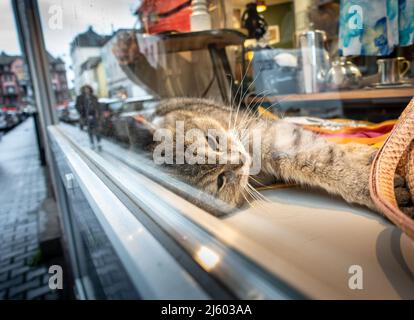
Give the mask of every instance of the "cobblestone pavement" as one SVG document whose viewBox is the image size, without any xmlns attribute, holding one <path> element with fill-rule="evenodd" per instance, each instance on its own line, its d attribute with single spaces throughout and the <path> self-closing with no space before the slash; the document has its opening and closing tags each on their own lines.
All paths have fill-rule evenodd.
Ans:
<svg viewBox="0 0 414 320">
<path fill-rule="evenodd" d="M 55 291 L 51 291 L 48 286 L 49 276 L 47 266 L 37 264 L 36 260 L 40 255 L 38 236 L 39 209 L 47 194 L 44 171 L 39 162 L 33 119 L 29 118 L 23 123 L 5 135 L 0 142 L 0 299 L 56 299 L 60 295 Z"/>
</svg>

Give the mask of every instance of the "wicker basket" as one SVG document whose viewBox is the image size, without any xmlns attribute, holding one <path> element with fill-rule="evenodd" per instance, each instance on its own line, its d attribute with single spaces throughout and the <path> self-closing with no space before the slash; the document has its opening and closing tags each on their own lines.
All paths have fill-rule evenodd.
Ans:
<svg viewBox="0 0 414 320">
<path fill-rule="evenodd" d="M 382 147 L 378 152 L 374 160 L 371 171 L 370 184 L 370 192 L 374 202 L 387 218 L 388 218 L 411 238 L 414 239 L 414 220 L 401 211 L 398 207 L 394 191 L 394 177 L 396 172 L 405 178 L 414 203 L 414 97 L 408 105 L 400 117 L 389 136 Z"/>
</svg>

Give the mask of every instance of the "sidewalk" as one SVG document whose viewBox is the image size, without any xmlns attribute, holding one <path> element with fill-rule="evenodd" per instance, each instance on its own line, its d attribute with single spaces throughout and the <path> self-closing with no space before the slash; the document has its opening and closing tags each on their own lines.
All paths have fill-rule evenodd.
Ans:
<svg viewBox="0 0 414 320">
<path fill-rule="evenodd" d="M 40 165 L 34 128 L 33 118 L 29 118 L 4 136 L 0 142 L 0 299 L 57 299 L 60 295 L 55 291 L 51 291 L 48 286 L 49 276 L 47 266 L 37 265 L 36 260 L 40 255 L 38 236 L 39 212 L 40 206 L 47 196 L 45 177 L 43 169 Z"/>
</svg>

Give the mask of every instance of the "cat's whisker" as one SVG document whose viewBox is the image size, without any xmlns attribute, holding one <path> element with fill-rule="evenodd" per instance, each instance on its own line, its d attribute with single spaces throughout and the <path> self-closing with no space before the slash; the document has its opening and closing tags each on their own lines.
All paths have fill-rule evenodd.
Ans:
<svg viewBox="0 0 414 320">
<path fill-rule="evenodd" d="M 258 96 L 262 96 L 260 95 L 266 96 L 267 92 L 268 93 L 272 91 L 270 89 L 267 89 L 263 90 L 257 94 L 255 95 Z M 248 106 L 249 109 L 254 101 L 255 103 L 255 98 L 254 100 L 253 97 Z"/>
<path fill-rule="evenodd" d="M 229 121 L 230 121 L 228 130 L 229 129 L 230 131 L 233 127 L 233 123 L 234 123 L 236 118 L 235 115 L 235 102 L 241 88 L 242 88 L 244 77 L 243 77 L 232 99 L 230 102 L 230 106 L 231 110 L 230 117 Z"/>
<path fill-rule="evenodd" d="M 250 190 L 248 190 L 249 194 L 251 195 L 253 199 L 259 203 L 260 203 L 261 199 L 262 200 L 261 198 L 257 196 L 257 194 Z"/>
<path fill-rule="evenodd" d="M 255 207 L 256 204 L 257 206 L 258 201 L 250 191 L 246 189 L 245 191 L 246 191 L 249 196 L 253 199 L 253 202 L 250 202 L 249 200 L 249 204 L 251 207 Z"/>
<path fill-rule="evenodd" d="M 259 208 L 265 211 L 266 210 L 268 209 L 265 205 L 263 200 L 261 198 L 257 197 L 257 195 L 253 192 L 249 190 L 246 190 L 250 196 L 250 197 L 254 199 L 254 203 L 253 201 L 250 205 L 252 208 Z"/>
<path fill-rule="evenodd" d="M 280 112 L 281 106 L 281 102 L 287 100 L 287 97 L 281 97 L 283 98 L 278 97 L 275 101 L 275 102 L 271 104 L 269 108 L 273 108 L 275 106 L 279 105 L 280 108 L 277 108 L 277 114 L 279 118 L 283 119 L 285 116 L 285 112 L 281 111 Z M 289 99 L 291 97 L 299 97 L 299 95 L 295 94 L 291 95 L 289 95 Z"/>
<path fill-rule="evenodd" d="M 228 129 L 230 129 L 232 116 L 233 112 L 232 100 L 233 98 L 232 93 L 233 95 L 233 89 L 234 81 L 232 75 L 230 74 L 231 83 L 229 93 L 229 94 L 230 112 L 228 124 Z"/>
<path fill-rule="evenodd" d="M 251 179 L 255 182 L 259 184 L 264 187 L 265 186 L 267 186 L 252 176 L 249 176 L 249 179 Z"/>
<path fill-rule="evenodd" d="M 247 191 L 249 194 L 254 200 L 255 205 L 257 205 L 257 207 L 260 203 L 260 199 L 253 193 L 249 190 L 250 191 Z"/>
<path fill-rule="evenodd" d="M 244 95 L 243 92 L 243 88 L 244 82 L 251 64 L 252 60 L 249 60 L 249 63 L 243 76 L 239 87 L 234 98 L 233 104 L 235 104 L 236 98 L 239 91 L 239 89 L 241 89 L 240 94 L 240 100 L 238 104 L 236 114 L 233 125 L 233 130 L 237 123 L 237 119 L 241 104 Z"/>
<path fill-rule="evenodd" d="M 251 190 L 253 192 L 261 199 L 266 202 L 270 202 L 271 201 L 267 198 L 253 187 L 252 185 L 248 183 L 248 186 Z"/>
<path fill-rule="evenodd" d="M 260 69 L 256 76 L 253 80 L 249 85 L 242 96 L 241 97 L 239 101 L 238 108 L 240 108 L 241 104 L 244 100 L 246 96 L 246 95 L 249 91 L 252 86 L 256 81 L 260 75 L 261 71 Z M 246 73 L 247 75 L 247 71 L 246 69 Z"/>
<path fill-rule="evenodd" d="M 265 98 L 266 100 L 266 96 L 264 96 L 262 97 L 256 101 L 253 108 L 255 109 L 255 113 L 258 113 L 259 111 L 259 110 L 258 106 L 261 106 L 264 100 Z M 266 109 L 268 109 L 267 107 Z"/>
<path fill-rule="evenodd" d="M 259 114 L 259 109 L 255 107 L 256 110 L 253 112 L 254 113 L 249 115 L 251 116 L 247 118 L 245 123 L 241 123 L 240 125 L 249 126 L 252 122 L 261 118 Z M 265 96 L 262 96 L 260 104 L 261 104 L 265 98 Z M 266 110 L 272 108 L 270 107 L 268 108 L 264 109 Z"/>
<path fill-rule="evenodd" d="M 265 109 L 269 109 L 272 108 L 272 109 L 277 105 L 281 106 L 280 105 L 280 101 L 278 100 L 273 103 L 267 108 Z M 276 109 L 278 114 L 279 119 L 280 118 L 281 118 L 285 117 L 281 114 L 283 114 L 283 111 L 279 111 L 279 109 Z"/>
<path fill-rule="evenodd" d="M 247 196 L 245 195 L 244 190 L 241 190 L 241 193 L 243 197 L 249 205 L 250 207 L 254 207 L 250 201 L 249 201 Z"/>
<path fill-rule="evenodd" d="M 230 83 L 229 94 L 228 99 L 230 100 L 228 100 L 231 104 L 232 98 L 233 100 L 232 94 L 233 90 L 232 90 L 234 82 L 232 75 L 233 74 L 226 74 L 226 76 L 230 77 Z"/>
<path fill-rule="evenodd" d="M 256 120 L 259 119 L 258 113 L 258 109 L 256 108 L 251 108 L 251 105 L 254 100 L 252 99 L 248 106 L 243 112 L 243 116 L 237 125 L 237 120 L 240 108 L 241 102 L 239 103 L 234 121 L 233 130 L 239 136 L 241 136 L 240 131 L 249 127 L 251 123 L 252 123 Z M 263 95 L 261 103 L 262 103 L 265 97 L 266 93 L 270 91 L 269 89 L 265 89 L 259 93 L 259 95 Z M 260 71 L 259 73 L 253 81 L 249 86 L 243 96 L 243 100 L 251 85 L 252 86 L 260 74 Z M 232 108 L 230 113 L 231 115 L 229 121 L 229 129 L 230 127 L 230 123 L 232 119 L 233 114 L 233 108 Z"/>
<path fill-rule="evenodd" d="M 254 188 L 248 183 L 247 182 L 246 189 L 256 200 L 259 200 L 259 198 L 256 193 Z"/>
<path fill-rule="evenodd" d="M 259 110 L 258 108 L 250 119 L 247 119 L 247 121 L 245 124 L 246 126 L 250 126 L 254 121 L 256 121 L 260 120 L 261 121 L 256 124 L 260 125 L 264 125 L 264 123 L 266 123 L 270 120 L 266 117 L 263 117 L 263 116 L 259 114 Z M 269 106 L 262 111 L 265 112 L 272 108 L 272 106 Z"/>
<path fill-rule="evenodd" d="M 246 77 L 251 64 L 251 61 L 253 60 L 249 60 L 249 63 L 244 74 L 242 78 L 239 86 L 236 92 L 234 98 L 233 96 L 232 107 L 235 103 L 235 100 L 240 89 L 242 89 L 242 86 Z"/>
<path fill-rule="evenodd" d="M 245 130 L 240 136 L 239 138 L 243 144 L 247 143 L 249 138 L 250 138 L 251 130 Z M 262 122 L 256 122 L 255 127 L 254 125 L 254 129 L 259 129 L 265 125 L 265 123 L 261 121 Z M 247 124 L 246 122 L 246 127 L 250 128 L 250 126 L 255 120 L 257 121 L 259 118 L 255 119 L 251 119 Z"/>
<path fill-rule="evenodd" d="M 262 96 L 264 98 L 265 98 L 267 93 L 271 91 L 268 89 L 264 89 L 266 90 L 263 90 L 257 94 L 256 93 L 256 98 Z M 250 100 L 248 107 L 247 105 L 247 109 L 254 110 L 255 110 L 254 104 L 252 108 L 252 103 L 257 103 L 257 100 L 253 98 L 252 98 L 251 102 Z"/>
<path fill-rule="evenodd" d="M 251 104 L 251 101 L 246 109 L 245 107 L 245 113 L 241 121 L 240 121 L 242 125 L 244 121 L 253 115 L 254 115 L 255 112 L 257 112 L 257 110 L 253 111 L 253 108 L 250 108 Z M 268 90 L 263 90 L 263 91 L 258 94 L 260 95 L 270 90 L 266 89 Z M 240 128 L 240 123 L 239 126 Z"/>
</svg>

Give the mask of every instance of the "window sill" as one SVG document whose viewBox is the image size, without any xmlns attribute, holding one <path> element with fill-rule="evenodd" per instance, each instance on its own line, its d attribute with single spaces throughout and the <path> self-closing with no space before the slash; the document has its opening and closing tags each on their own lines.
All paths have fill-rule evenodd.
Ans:
<svg viewBox="0 0 414 320">
<path fill-rule="evenodd" d="M 414 296 L 413 283 L 395 256 L 395 241 L 397 241 L 399 253 L 406 258 L 406 262 L 414 271 L 414 257 L 413 242 L 382 218 L 362 208 L 354 207 L 325 194 L 292 189 L 269 190 L 264 192 L 270 203 L 246 209 L 224 218 L 216 218 L 141 173 L 139 155 L 109 141 L 104 141 L 103 152 L 98 153 L 81 144 L 86 140 L 86 135 L 70 125 L 59 125 L 49 129 L 52 136 L 78 157 L 79 165 L 86 166 L 93 175 L 105 185 L 112 197 L 105 199 L 99 198 L 99 194 L 90 196 L 95 203 L 103 201 L 113 210 L 119 211 L 118 207 L 125 211 L 122 215 L 110 211 L 104 215 L 110 215 L 109 228 L 119 225 L 128 225 L 131 235 L 139 229 L 134 224 L 141 222 L 143 226 L 155 239 L 160 240 L 159 234 L 147 226 L 149 221 L 177 243 L 206 273 L 221 283 L 237 298 L 296 298 L 300 297 L 349 299 L 358 298 L 400 298 L 402 292 L 409 292 Z M 349 269 L 353 265 L 361 265 L 367 273 L 363 290 L 352 290 L 348 289 Z M 218 257 L 217 264 L 212 266 L 200 256 L 200 252 L 206 248 Z M 95 184 L 84 185 L 85 193 L 95 188 Z M 108 211 L 108 207 L 100 205 L 99 211 Z M 399 276 L 390 279 L 390 275 L 396 273 L 395 267 Z M 134 259 L 134 253 L 130 251 L 130 259 Z M 80 173 L 78 179 L 85 180 Z M 119 230 L 111 230 L 116 235 Z M 120 243 L 119 251 L 124 250 Z M 169 246 L 164 242 L 163 247 Z"/>
</svg>

